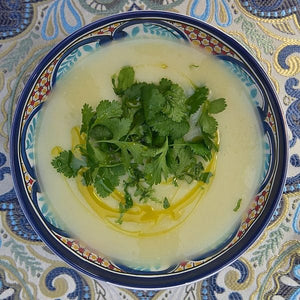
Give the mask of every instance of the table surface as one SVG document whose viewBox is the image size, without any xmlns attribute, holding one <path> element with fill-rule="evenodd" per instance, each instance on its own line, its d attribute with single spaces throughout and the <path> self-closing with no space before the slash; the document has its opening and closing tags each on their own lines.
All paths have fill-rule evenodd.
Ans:
<svg viewBox="0 0 300 300">
<path fill-rule="evenodd" d="M 204 299 L 300 299 L 300 293 L 300 140 L 300 0 L 268 0 L 264 1 L 252 0 L 205 0 L 122 0 L 118 1 L 110 0 L 20 0 L 16 1 L 0 0 L 0 100 L 1 104 L 0 123 L 0 299 Z M 140 9 L 167 10 L 182 13 L 213 24 L 239 41 L 257 57 L 271 79 L 277 92 L 286 122 L 289 142 L 289 160 L 288 173 L 283 196 L 270 223 L 257 242 L 241 257 L 234 263 L 213 276 L 193 284 L 157 291 L 136 290 L 120 288 L 104 282 L 94 280 L 74 270 L 55 255 L 40 241 L 32 241 L 30 237 L 34 232 L 21 211 L 14 190 L 10 173 L 8 140 L 14 108 L 24 84 L 30 75 L 34 67 L 51 48 L 70 33 L 89 23 L 105 16 L 120 12 Z"/>
</svg>

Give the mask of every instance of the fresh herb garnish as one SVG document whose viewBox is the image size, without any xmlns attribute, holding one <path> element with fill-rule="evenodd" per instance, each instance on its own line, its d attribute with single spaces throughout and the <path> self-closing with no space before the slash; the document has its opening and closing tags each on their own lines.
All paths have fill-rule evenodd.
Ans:
<svg viewBox="0 0 300 300">
<path fill-rule="evenodd" d="M 174 185 L 178 185 L 177 180 L 184 180 L 189 183 L 195 180 L 207 183 L 213 174 L 209 172 L 205 172 L 203 164 L 211 159 L 213 151 L 218 151 L 218 145 L 216 141 L 217 129 L 217 122 L 213 115 L 223 111 L 227 105 L 223 98 L 210 101 L 208 97 L 209 91 L 205 86 L 197 87 L 192 95 L 187 97 L 182 87 L 168 79 L 162 78 L 158 84 L 141 82 L 136 82 L 134 68 L 127 66 L 121 69 L 119 73 L 112 76 L 113 89 L 120 100 L 101 100 L 95 110 L 86 103 L 82 108 L 82 121 L 80 132 L 83 142 L 75 147 L 76 151 L 63 151 L 52 160 L 53 167 L 68 178 L 80 176 L 84 185 L 93 186 L 100 197 L 107 197 L 119 186 L 124 192 L 124 200 L 119 203 L 120 218 L 116 221 L 122 224 L 122 216 L 138 201 L 144 203 L 150 200 L 160 204 L 166 209 L 170 207 L 169 201 L 166 197 L 162 200 L 157 199 L 154 194 L 153 186 L 171 178 Z M 197 126 L 199 134 L 191 140 L 185 139 L 185 135 Z M 197 122 L 191 122 L 191 118 L 197 111 L 199 116 Z"/>
<path fill-rule="evenodd" d="M 165 197 L 163 203 L 163 208 L 166 209 L 170 207 L 170 204 L 167 198 L 168 197 Z"/>
<path fill-rule="evenodd" d="M 241 198 L 239 199 L 238 200 L 236 206 L 233 210 L 233 211 L 237 212 L 239 210 L 242 200 L 242 198 Z"/>
</svg>

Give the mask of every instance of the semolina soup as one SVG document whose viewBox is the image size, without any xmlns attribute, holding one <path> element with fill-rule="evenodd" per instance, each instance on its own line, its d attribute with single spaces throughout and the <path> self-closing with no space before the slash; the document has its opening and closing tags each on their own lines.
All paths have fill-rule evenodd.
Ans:
<svg viewBox="0 0 300 300">
<path fill-rule="evenodd" d="M 262 132 L 254 106 L 242 82 L 214 57 L 200 50 L 178 42 L 155 39 L 136 39 L 113 43 L 98 50 L 77 62 L 71 70 L 57 82 L 42 110 L 36 143 L 37 172 L 41 189 L 63 229 L 84 244 L 112 260 L 133 268 L 162 269 L 182 260 L 194 258 L 214 249 L 232 235 L 259 186 L 262 168 Z M 186 95 L 191 95 L 196 87 L 205 85 L 210 89 L 209 99 L 225 98 L 227 106 L 225 110 L 215 116 L 218 123 L 217 141 L 219 148 L 204 165 L 204 170 L 212 175 L 207 182 L 194 180 L 190 181 L 178 180 L 175 185 L 171 178 L 167 178 L 160 183 L 153 185 L 155 199 L 168 199 L 168 206 L 154 201 L 145 203 L 134 200 L 133 206 L 126 211 L 119 222 L 119 205 L 124 199 L 124 193 L 119 185 L 108 197 L 100 197 L 91 186 L 85 186 L 80 178 L 67 178 L 57 172 L 51 165 L 53 158 L 63 149 L 75 149 L 82 141 L 83 137 L 79 127 L 82 121 L 81 110 L 85 103 L 94 108 L 103 100 L 118 100 L 112 84 L 112 76 L 126 66 L 130 66 L 134 69 L 136 81 L 157 84 L 161 78 L 166 78 L 182 87 Z M 187 133 L 185 138 L 190 140 L 199 133 L 196 129 Z M 195 112 L 194 118 L 200 115 Z"/>
</svg>

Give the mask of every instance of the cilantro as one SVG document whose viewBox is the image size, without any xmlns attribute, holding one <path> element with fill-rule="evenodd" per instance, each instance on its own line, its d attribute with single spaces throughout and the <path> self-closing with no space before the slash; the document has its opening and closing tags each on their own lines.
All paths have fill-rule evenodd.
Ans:
<svg viewBox="0 0 300 300">
<path fill-rule="evenodd" d="M 209 103 L 208 109 L 208 113 L 212 114 L 216 114 L 222 112 L 226 107 L 226 103 L 224 98 L 220 98 L 215 100 L 214 100 Z"/>
<path fill-rule="evenodd" d="M 224 98 L 220 98 L 212 101 L 205 100 L 202 106 L 202 111 L 200 115 L 199 120 L 198 122 L 203 132 L 211 136 L 217 131 L 218 124 L 216 120 L 211 114 L 215 114 L 224 110 L 226 106 L 225 100 Z"/>
<path fill-rule="evenodd" d="M 209 89 L 205 86 L 201 86 L 203 87 L 197 87 L 192 95 L 187 99 L 185 103 L 189 108 L 189 113 L 192 114 L 196 112 L 204 102 L 207 98 L 209 93 Z"/>
<path fill-rule="evenodd" d="M 120 118 L 111 118 L 100 123 L 107 127 L 108 128 L 112 134 L 113 139 L 118 140 L 124 136 L 128 134 L 131 124 L 131 120 L 126 118 L 118 119 Z"/>
<path fill-rule="evenodd" d="M 186 176 L 190 174 L 190 169 L 195 165 L 196 161 L 196 160 L 190 148 L 186 146 L 183 146 L 179 147 L 175 147 L 170 149 L 168 153 L 168 161 L 176 178 L 181 179 L 186 179 Z"/>
<path fill-rule="evenodd" d="M 170 204 L 167 197 L 164 197 L 163 204 L 163 208 L 166 209 L 170 207 Z"/>
<path fill-rule="evenodd" d="M 157 114 L 155 119 L 149 121 L 148 123 L 151 127 L 153 131 L 158 132 L 160 135 L 165 136 L 170 136 L 174 139 L 177 139 L 183 137 L 189 130 L 190 126 L 187 120 L 183 120 L 180 122 L 176 122 L 164 115 L 165 114 L 159 113 L 161 114 Z"/>
<path fill-rule="evenodd" d="M 128 88 L 133 85 L 134 81 L 134 69 L 130 66 L 124 66 L 120 71 L 118 75 L 116 74 L 115 73 L 112 77 L 112 82 L 114 90 L 117 95 L 122 95 L 125 91 Z"/>
<path fill-rule="evenodd" d="M 94 180 L 94 186 L 98 194 L 102 197 L 106 197 L 110 195 L 119 184 L 119 178 L 120 176 L 125 174 L 125 170 L 123 166 L 115 166 L 113 167 L 101 167 L 99 168 Z"/>
<path fill-rule="evenodd" d="M 210 177 L 211 177 L 214 175 L 210 172 L 206 172 L 202 173 L 199 177 L 199 181 L 201 181 L 205 183 L 209 183 Z"/>
<path fill-rule="evenodd" d="M 105 121 L 109 119 L 116 118 L 120 118 L 122 114 L 122 112 L 121 103 L 118 101 L 101 100 L 99 104 L 96 109 L 97 117 L 96 122 L 93 124 L 95 125 Z"/>
<path fill-rule="evenodd" d="M 204 142 L 200 142 L 198 143 L 190 143 L 189 146 L 193 152 L 193 153 L 202 157 L 205 161 L 209 161 L 211 159 L 212 155 L 211 156 L 211 151 Z"/>
<path fill-rule="evenodd" d="M 241 198 L 239 199 L 238 200 L 236 206 L 233 210 L 233 211 L 237 212 L 239 210 L 242 200 L 242 198 Z"/>
<path fill-rule="evenodd" d="M 72 152 L 70 150 L 68 151 L 62 151 L 58 156 L 53 159 L 51 163 L 54 168 L 60 173 L 63 173 L 63 175 L 69 178 L 73 177 L 77 177 L 76 176 L 80 167 L 77 163 L 77 167 L 75 162 L 79 162 L 78 161 L 74 156 Z"/>
<path fill-rule="evenodd" d="M 97 194 L 104 198 L 108 196 L 117 188 L 123 189 L 125 199 L 119 203 L 120 218 L 115 221 L 121 224 L 125 213 L 134 206 L 135 200 L 144 203 L 150 201 L 162 205 L 165 210 L 171 205 L 167 198 L 159 199 L 155 196 L 153 187 L 165 180 L 172 179 L 173 185 L 178 186 L 178 180 L 184 180 L 189 183 L 195 180 L 208 183 L 213 174 L 209 172 L 204 172 L 204 166 L 211 160 L 213 152 L 218 151 L 218 145 L 216 141 L 217 129 L 218 124 L 214 116 L 225 109 L 226 103 L 223 98 L 208 100 L 209 90 L 206 86 L 196 87 L 193 94 L 187 98 L 182 87 L 166 78 L 162 78 L 158 83 L 135 82 L 134 69 L 129 66 L 125 66 L 116 74 L 112 75 L 112 85 L 118 100 L 101 100 L 95 110 L 88 104 L 84 104 L 81 111 L 82 117 L 80 132 L 83 142 L 74 148 L 80 151 L 73 152 L 64 150 L 51 161 L 54 168 L 68 178 L 80 176 L 83 184 L 89 186 L 93 186 Z M 192 140 L 186 140 L 185 135 L 195 129 L 199 134 Z M 198 119 L 194 120 L 196 115 Z"/>
<path fill-rule="evenodd" d="M 160 81 L 160 91 L 161 89 L 163 95 L 166 100 L 166 103 L 162 111 L 165 114 L 172 120 L 176 122 L 178 122 L 182 121 L 182 120 L 186 114 L 187 109 L 185 105 L 186 98 L 184 92 L 184 90 L 177 84 L 171 83 L 173 82 L 164 78 Z"/>
<path fill-rule="evenodd" d="M 158 88 L 154 87 L 156 86 L 151 84 L 150 85 L 144 86 L 142 90 L 143 104 L 143 108 L 145 117 L 147 121 L 149 120 L 153 120 L 156 116 L 163 108 L 165 106 L 166 100 L 164 96 L 159 92 Z"/>
<path fill-rule="evenodd" d="M 150 162 L 145 166 L 145 170 L 146 180 L 150 185 L 157 184 L 161 183 L 161 178 L 164 177 L 164 179 L 167 179 L 169 172 L 169 168 L 167 164 L 166 156 L 168 151 L 168 140 L 167 138 L 163 146 L 157 151 L 157 155 L 153 158 L 151 162 Z"/>
<path fill-rule="evenodd" d="M 87 104 L 84 104 L 82 110 L 81 109 L 82 114 L 82 118 L 81 133 L 83 132 L 87 132 L 89 128 L 89 125 L 91 121 L 95 114 L 93 111 L 92 107 Z"/>
<path fill-rule="evenodd" d="M 215 118 L 208 114 L 207 110 L 206 112 L 202 112 L 202 113 L 199 119 L 199 124 L 204 133 L 210 134 L 211 135 L 215 133 L 217 129 L 218 124 Z"/>
</svg>

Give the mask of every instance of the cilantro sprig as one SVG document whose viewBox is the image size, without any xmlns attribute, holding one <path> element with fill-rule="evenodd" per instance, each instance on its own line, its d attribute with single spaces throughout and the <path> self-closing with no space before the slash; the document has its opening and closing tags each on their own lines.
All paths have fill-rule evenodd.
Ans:
<svg viewBox="0 0 300 300">
<path fill-rule="evenodd" d="M 218 124 L 214 115 L 223 111 L 226 106 L 225 99 L 221 98 L 213 100 L 208 100 L 209 90 L 206 86 L 197 87 L 192 95 L 187 97 L 182 87 L 168 79 L 163 78 L 156 84 L 136 81 L 134 69 L 130 66 L 124 66 L 119 73 L 112 76 L 112 85 L 118 100 L 101 100 L 95 110 L 88 104 L 84 104 L 81 111 L 82 119 L 80 133 L 85 142 L 74 147 L 79 150 L 80 155 L 70 150 L 64 150 L 52 160 L 53 167 L 60 173 L 69 178 L 81 176 L 84 185 L 92 185 L 100 197 L 107 197 L 118 187 L 124 190 L 124 201 L 119 203 L 120 218 L 116 221 L 121 224 L 123 215 L 134 205 L 134 201 L 144 202 L 151 201 L 161 204 L 164 209 L 168 209 L 170 205 L 168 198 L 160 199 L 155 198 L 153 186 L 172 177 L 173 184 L 177 185 L 177 180 L 184 180 L 190 183 L 194 180 L 208 182 L 212 174 L 204 171 L 204 164 L 212 158 L 213 151 L 218 151 L 218 145 L 216 141 L 217 128 Z M 199 134 L 188 141 L 184 136 L 196 126 Z M 191 119 L 198 113 L 198 118 L 194 125 Z"/>
</svg>

